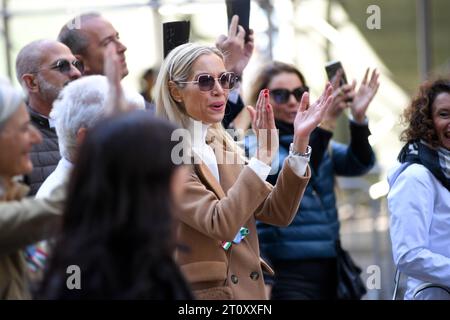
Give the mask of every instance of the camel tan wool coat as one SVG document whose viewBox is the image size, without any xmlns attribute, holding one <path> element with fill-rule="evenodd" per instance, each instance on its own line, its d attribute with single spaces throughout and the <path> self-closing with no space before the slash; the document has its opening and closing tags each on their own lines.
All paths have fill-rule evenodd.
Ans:
<svg viewBox="0 0 450 320">
<path fill-rule="evenodd" d="M 61 186 L 54 191 L 49 199 L 38 199 L 28 198 L 22 199 L 29 189 L 17 183 L 13 189 L 9 190 L 8 194 L 0 199 L 0 300 L 7 299 L 31 299 L 28 284 L 28 277 L 23 249 L 27 246 L 41 240 L 54 235 L 60 223 L 62 215 L 62 210 L 65 199 L 65 187 Z"/>
<path fill-rule="evenodd" d="M 269 272 L 274 273 L 260 257 L 256 226 L 256 220 L 279 226 L 287 226 L 292 221 L 310 177 L 309 166 L 304 177 L 296 176 L 286 160 L 275 187 L 261 180 L 251 168 L 238 164 L 218 164 L 220 184 L 204 163 L 193 164 L 181 208 L 178 213 L 179 221 L 177 232 L 178 243 L 182 245 L 176 252 L 176 259 L 184 275 L 190 284 L 197 299 L 267 299 L 264 287 L 262 268 Z M 231 249 L 225 250 L 221 247 L 221 241 L 232 241 L 241 227 L 247 227 L 250 232 L 240 244 L 232 244 Z"/>
</svg>

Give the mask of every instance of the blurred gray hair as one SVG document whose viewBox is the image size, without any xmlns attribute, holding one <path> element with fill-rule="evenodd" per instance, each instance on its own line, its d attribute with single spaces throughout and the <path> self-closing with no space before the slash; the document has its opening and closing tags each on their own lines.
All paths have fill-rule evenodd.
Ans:
<svg viewBox="0 0 450 320">
<path fill-rule="evenodd" d="M 57 100 L 53 103 L 53 107 L 50 116 L 55 122 L 55 127 L 58 137 L 60 152 L 61 156 L 70 161 L 74 161 L 74 157 L 77 147 L 77 134 L 80 128 L 91 128 L 96 125 L 99 121 L 107 116 L 108 108 L 109 85 L 106 77 L 101 75 L 93 75 L 91 76 L 86 76 L 71 82 L 62 90 Z M 127 105 L 134 109 L 144 109 L 144 101 L 141 95 L 136 92 L 124 90 L 124 98 Z"/>
<path fill-rule="evenodd" d="M 9 119 L 18 109 L 23 102 L 23 97 L 20 91 L 13 88 L 7 79 L 0 77 L 0 132 L 4 125 Z"/>
</svg>

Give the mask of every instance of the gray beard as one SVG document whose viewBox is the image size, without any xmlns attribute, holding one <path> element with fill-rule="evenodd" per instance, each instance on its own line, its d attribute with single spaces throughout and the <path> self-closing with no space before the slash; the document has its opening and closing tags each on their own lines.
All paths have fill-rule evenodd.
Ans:
<svg viewBox="0 0 450 320">
<path fill-rule="evenodd" d="M 59 94 L 62 89 L 52 84 L 45 80 L 42 76 L 38 74 L 37 77 L 38 82 L 39 86 L 39 91 L 42 98 L 51 105 L 55 101 Z"/>
</svg>

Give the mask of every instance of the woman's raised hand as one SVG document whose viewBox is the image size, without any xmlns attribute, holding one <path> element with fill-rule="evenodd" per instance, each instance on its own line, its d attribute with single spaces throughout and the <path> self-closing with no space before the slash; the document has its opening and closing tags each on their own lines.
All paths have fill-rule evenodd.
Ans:
<svg viewBox="0 0 450 320">
<path fill-rule="evenodd" d="M 380 85 L 379 79 L 380 73 L 378 73 L 376 69 L 373 70 L 369 81 L 368 76 L 369 78 L 370 69 L 368 68 L 357 92 L 356 93 L 351 106 L 351 112 L 353 117 L 355 121 L 359 123 L 363 123 L 366 116 L 366 112 L 378 89 Z"/>
<path fill-rule="evenodd" d="M 247 107 L 250 113 L 252 120 L 252 127 L 256 135 L 258 143 L 256 158 L 269 165 L 271 164 L 273 158 L 278 151 L 279 143 L 278 133 L 275 124 L 273 109 L 269 102 L 269 89 L 263 89 L 260 93 L 256 105 L 256 109 L 251 106 Z"/>
<path fill-rule="evenodd" d="M 305 92 L 302 97 L 294 122 L 294 140 L 293 142 L 295 151 L 305 153 L 309 142 L 309 137 L 311 133 L 319 124 L 322 120 L 326 111 L 331 105 L 333 101 L 333 88 L 330 83 L 327 83 L 324 91 L 320 97 L 311 105 L 309 105 L 309 93 Z"/>
</svg>

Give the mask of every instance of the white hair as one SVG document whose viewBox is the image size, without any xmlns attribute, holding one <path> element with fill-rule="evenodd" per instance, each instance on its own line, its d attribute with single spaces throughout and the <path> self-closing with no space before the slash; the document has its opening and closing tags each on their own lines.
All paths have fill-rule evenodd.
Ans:
<svg viewBox="0 0 450 320">
<path fill-rule="evenodd" d="M 108 79 L 102 75 L 93 75 L 80 78 L 69 83 L 61 92 L 57 100 L 54 101 L 52 110 L 50 114 L 50 118 L 55 121 L 55 127 L 58 137 L 60 152 L 61 156 L 70 161 L 74 161 L 74 157 L 77 147 L 77 134 L 80 128 L 90 129 L 100 121 L 107 116 L 109 88 Z M 144 102 L 142 97 L 136 92 L 124 90 L 124 95 L 125 101 L 132 109 L 144 109 Z"/>
<path fill-rule="evenodd" d="M 17 90 L 13 88 L 7 79 L 0 77 L 0 131 L 3 126 L 9 119 L 19 108 L 23 101 L 23 97 L 21 93 Z"/>
</svg>

